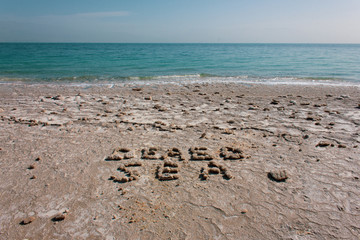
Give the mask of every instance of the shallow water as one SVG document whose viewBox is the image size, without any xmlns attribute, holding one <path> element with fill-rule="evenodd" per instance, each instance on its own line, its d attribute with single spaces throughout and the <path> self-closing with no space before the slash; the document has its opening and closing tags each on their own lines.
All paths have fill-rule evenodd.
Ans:
<svg viewBox="0 0 360 240">
<path fill-rule="evenodd" d="M 95 83 L 119 83 L 141 81 L 150 82 L 182 82 L 225 81 L 249 83 L 253 82 L 268 83 L 312 84 L 320 83 L 325 84 L 356 85 L 360 84 L 360 44 L 354 44 L 139 44 L 97 43 L 0 43 L 0 82 L 24 81 L 28 82 Z"/>
</svg>

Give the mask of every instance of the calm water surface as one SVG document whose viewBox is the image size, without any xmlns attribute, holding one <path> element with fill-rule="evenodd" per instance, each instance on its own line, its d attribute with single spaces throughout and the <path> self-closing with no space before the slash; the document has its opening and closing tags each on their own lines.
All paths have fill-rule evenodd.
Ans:
<svg viewBox="0 0 360 240">
<path fill-rule="evenodd" d="M 24 81 L 31 82 L 60 82 L 71 83 L 80 82 L 95 83 L 102 82 L 161 81 L 168 82 L 203 81 L 223 81 L 281 83 L 317 83 L 360 84 L 360 44 L 354 44 L 149 44 L 53 43 L 0 43 L 0 82 Z"/>
</svg>

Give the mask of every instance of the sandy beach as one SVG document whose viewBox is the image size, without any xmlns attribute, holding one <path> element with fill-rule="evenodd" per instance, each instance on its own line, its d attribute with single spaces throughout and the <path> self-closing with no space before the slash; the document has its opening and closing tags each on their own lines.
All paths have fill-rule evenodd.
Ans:
<svg viewBox="0 0 360 240">
<path fill-rule="evenodd" d="M 0 239 L 236 239 L 359 239 L 360 229 L 360 87 L 276 85 L 216 83 L 179 85 L 171 84 L 100 86 L 95 85 L 83 86 L 27 84 L 1 84 L 0 91 Z"/>
</svg>

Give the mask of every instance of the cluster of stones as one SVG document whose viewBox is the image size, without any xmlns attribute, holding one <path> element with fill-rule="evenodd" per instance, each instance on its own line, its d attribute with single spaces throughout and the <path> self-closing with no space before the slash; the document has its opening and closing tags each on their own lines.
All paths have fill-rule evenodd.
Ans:
<svg viewBox="0 0 360 240">
<path fill-rule="evenodd" d="M 148 160 L 163 160 L 162 165 L 156 168 L 156 178 L 161 181 L 179 180 L 179 165 L 175 161 L 186 161 L 180 149 L 175 147 L 168 149 L 165 151 L 157 147 L 150 147 L 141 149 L 141 159 Z M 227 168 L 219 162 L 213 160 L 217 157 L 215 157 L 207 147 L 190 147 L 189 152 L 191 161 L 210 161 L 206 167 L 201 169 L 199 178 L 206 181 L 209 177 L 209 175 L 214 175 L 221 174 L 223 178 L 229 180 L 233 177 Z M 124 164 L 121 165 L 117 170 L 123 173 L 123 177 L 112 176 L 108 179 L 118 183 L 124 183 L 133 181 L 139 178 L 139 173 L 135 170 L 133 168 L 142 166 L 141 160 Z M 128 148 L 116 148 L 111 155 L 105 158 L 106 161 L 112 161 L 129 160 L 135 158 L 135 154 L 134 151 Z M 243 159 L 246 157 L 240 148 L 228 147 L 224 147 L 220 149 L 220 157 L 224 160 L 238 160 Z"/>
<path fill-rule="evenodd" d="M 134 153 L 130 150 L 132 149 L 124 148 L 116 148 L 111 155 L 106 158 L 105 160 L 110 161 L 115 161 L 119 160 L 130 159 L 134 157 Z"/>
<path fill-rule="evenodd" d="M 201 169 L 200 174 L 200 176 L 199 176 L 201 180 L 207 180 L 209 177 L 209 175 L 215 175 L 222 174 L 224 179 L 230 180 L 229 179 L 233 178 L 233 177 L 226 167 L 221 164 L 220 163 L 213 160 L 209 162 L 207 167 Z"/>
<path fill-rule="evenodd" d="M 190 148 L 189 152 L 191 156 L 191 160 L 199 161 L 206 160 L 213 160 L 214 158 L 215 157 L 207 152 L 209 150 L 205 147 L 193 147 L 191 148 Z"/>
<path fill-rule="evenodd" d="M 157 147 L 149 147 L 141 150 L 142 155 L 141 158 L 148 160 L 164 160 L 168 159 L 173 160 L 184 161 L 185 159 L 183 155 L 179 149 L 175 147 L 168 149 L 165 153 L 161 153 L 161 149 Z M 190 160 L 195 161 L 209 161 L 217 158 L 209 152 L 210 150 L 206 147 L 191 147 L 189 150 Z M 243 152 L 240 148 L 228 147 L 224 147 L 220 149 L 220 157 L 226 160 L 240 160 L 246 158 Z M 106 161 L 116 161 L 130 159 L 135 157 L 134 153 L 131 149 L 125 148 L 116 148 L 111 155 L 105 158 Z"/>
<path fill-rule="evenodd" d="M 233 160 L 244 159 L 246 157 L 243 152 L 240 148 L 227 147 L 223 147 L 222 149 L 221 147 L 221 152 L 220 156 L 225 160 Z"/>
<path fill-rule="evenodd" d="M 174 147 L 174 148 L 169 149 L 165 154 L 163 157 L 163 159 L 170 159 L 168 158 L 174 159 L 178 159 L 180 161 L 184 161 L 185 159 L 182 154 L 180 150 L 179 149 Z"/>
<path fill-rule="evenodd" d="M 151 148 L 146 148 L 142 150 L 142 159 L 155 160 L 160 160 L 164 159 L 164 156 L 159 153 L 159 148 L 155 147 L 149 147 Z"/>
<path fill-rule="evenodd" d="M 128 163 L 120 166 L 118 169 L 119 171 L 124 173 L 125 175 L 125 177 L 118 178 L 114 176 L 112 176 L 111 175 L 110 180 L 114 180 L 112 181 L 120 183 L 130 182 L 136 180 L 137 180 L 140 175 L 136 170 L 132 170 L 129 168 L 134 167 L 138 167 L 142 166 L 142 163 L 140 162 L 131 162 L 133 163 Z"/>
<path fill-rule="evenodd" d="M 166 181 L 179 179 L 178 170 L 179 167 L 178 164 L 169 160 L 165 160 L 163 164 L 163 166 L 158 166 L 156 172 L 156 178 L 160 180 L 161 181 Z"/>
<path fill-rule="evenodd" d="M 176 130 L 182 130 L 183 128 L 174 124 L 170 124 L 168 125 L 165 123 L 160 121 L 156 121 L 152 126 L 160 131 L 167 131 L 174 132 Z"/>
<path fill-rule="evenodd" d="M 13 116 L 11 116 L 7 119 L 6 117 L 2 116 L 1 115 L 1 119 L 2 121 L 6 120 L 10 120 L 8 121 L 13 122 L 19 124 L 27 124 L 29 126 L 36 126 L 40 125 L 45 126 L 50 125 L 46 122 L 44 122 L 33 119 L 25 119 L 17 118 Z"/>
<path fill-rule="evenodd" d="M 156 121 L 153 125 L 153 127 L 159 129 L 161 131 L 165 131 L 167 130 L 166 125 L 166 124 L 160 121 Z"/>
</svg>

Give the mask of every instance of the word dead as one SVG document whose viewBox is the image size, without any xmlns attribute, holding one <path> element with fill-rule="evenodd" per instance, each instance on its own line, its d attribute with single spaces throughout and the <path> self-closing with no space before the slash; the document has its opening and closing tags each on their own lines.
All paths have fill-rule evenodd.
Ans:
<svg viewBox="0 0 360 240">
<path fill-rule="evenodd" d="M 180 179 L 180 168 L 178 162 L 193 161 L 208 162 L 205 166 L 200 169 L 199 176 L 199 180 L 207 180 L 210 175 L 221 175 L 224 179 L 229 180 L 234 178 L 226 166 L 215 160 L 241 160 L 248 158 L 240 148 L 228 147 L 223 147 L 215 154 L 206 147 L 193 147 L 188 150 L 188 157 L 187 159 L 180 149 L 175 147 L 171 148 L 165 150 L 157 147 L 144 148 L 137 154 L 133 149 L 125 148 L 115 148 L 112 154 L 106 157 L 105 161 L 123 162 L 117 170 L 122 173 L 122 177 L 110 176 L 109 180 L 119 183 L 124 183 L 134 181 L 139 179 L 140 175 L 136 168 L 144 166 L 142 161 L 147 160 L 160 160 L 161 164 L 156 166 L 155 177 L 156 178 L 161 181 L 168 181 Z M 128 160 L 133 160 L 141 158 L 136 161 L 125 161 Z"/>
</svg>

